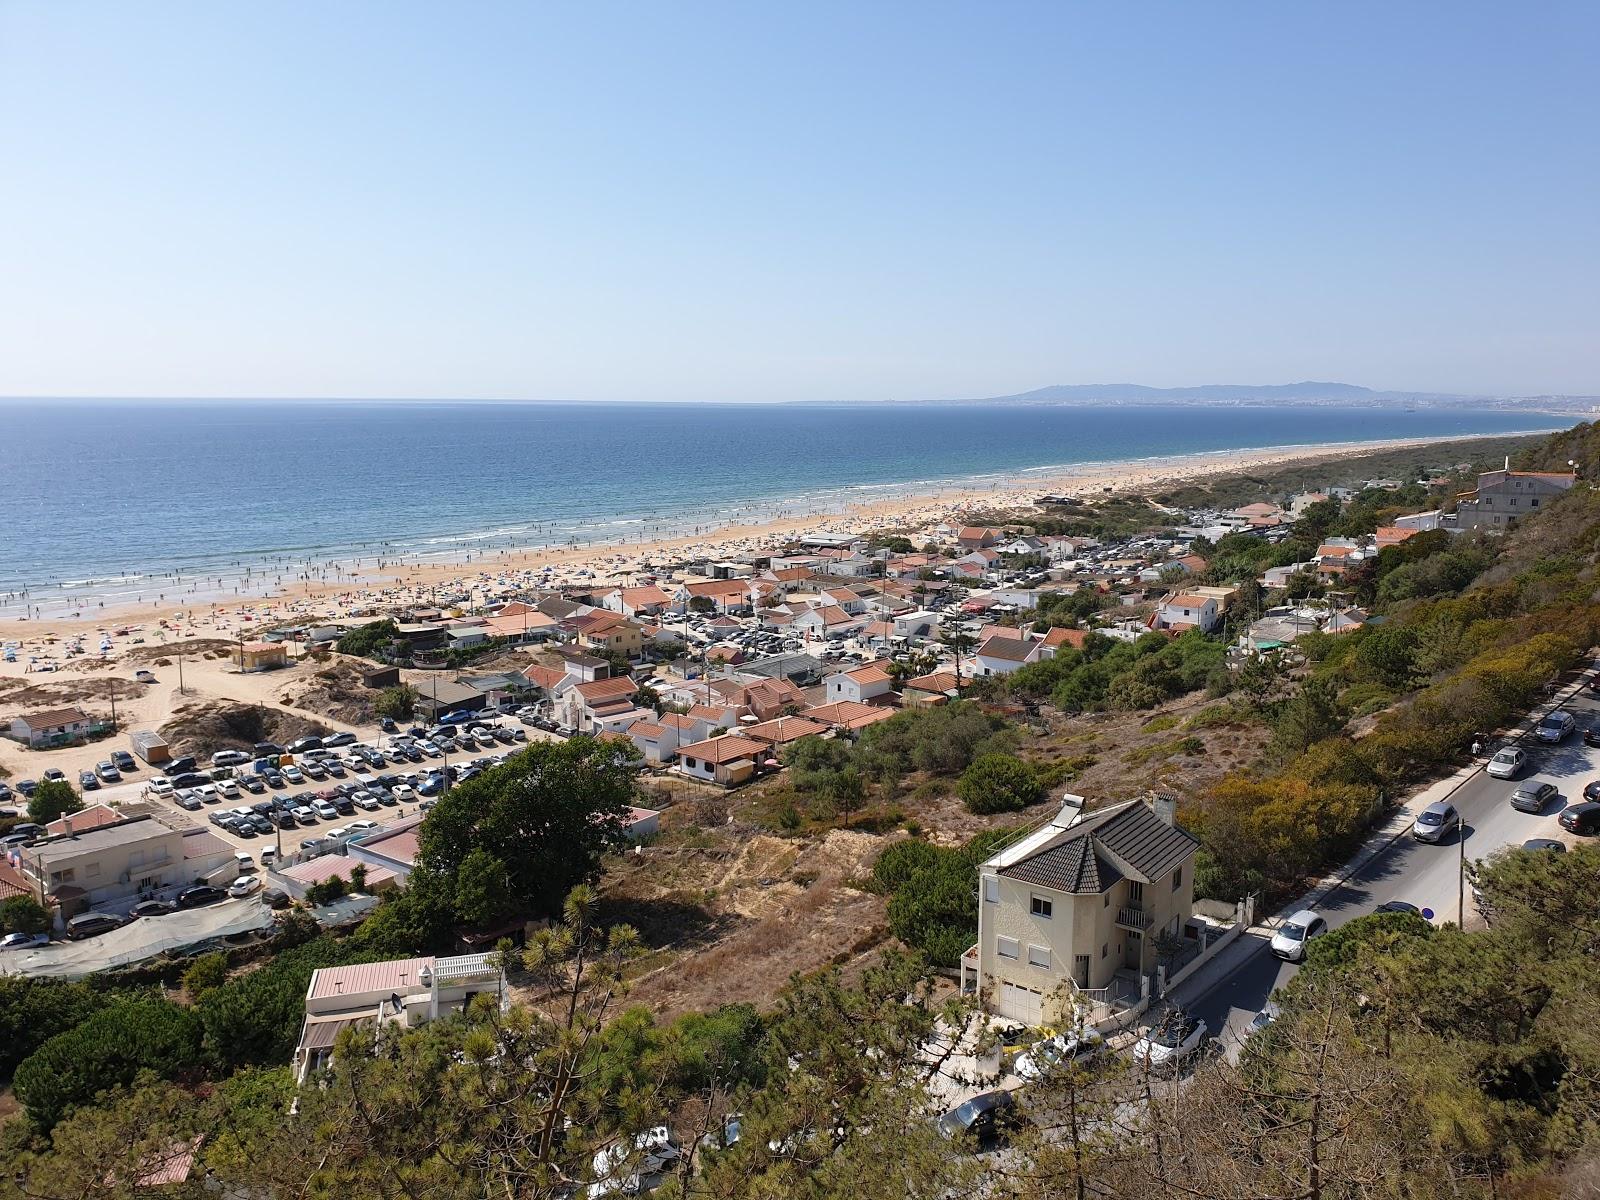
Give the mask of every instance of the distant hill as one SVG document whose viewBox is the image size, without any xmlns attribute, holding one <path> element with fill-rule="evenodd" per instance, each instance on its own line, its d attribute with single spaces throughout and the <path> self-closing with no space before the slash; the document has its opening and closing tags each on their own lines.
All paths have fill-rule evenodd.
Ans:
<svg viewBox="0 0 1600 1200">
<path fill-rule="evenodd" d="M 1162 388 L 1127 383 L 1052 385 L 1017 394 L 982 398 L 988 401 L 1041 404 L 1157 405 L 1178 403 L 1285 406 L 1331 404 L 1355 406 L 1472 407 L 1516 408 L 1561 412 L 1590 411 L 1600 405 L 1600 396 L 1500 396 L 1378 390 L 1339 382 L 1305 381 L 1296 383 L 1265 385 L 1223 384 Z"/>
</svg>

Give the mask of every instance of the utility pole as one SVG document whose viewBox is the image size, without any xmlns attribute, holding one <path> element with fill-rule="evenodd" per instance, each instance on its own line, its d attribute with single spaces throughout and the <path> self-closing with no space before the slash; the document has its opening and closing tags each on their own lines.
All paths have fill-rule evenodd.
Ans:
<svg viewBox="0 0 1600 1200">
<path fill-rule="evenodd" d="M 115 733 L 118 729 L 115 702 L 115 676 L 108 678 L 108 690 L 111 708 L 111 716 L 112 732 Z"/>
<path fill-rule="evenodd" d="M 1465 930 L 1464 919 L 1465 864 L 1464 841 L 1465 837 L 1463 817 L 1458 809 L 1457 814 L 1458 853 L 1458 928 Z"/>
<path fill-rule="evenodd" d="M 177 659 L 179 675 L 179 694 L 182 695 L 186 694 L 186 690 L 183 677 L 183 655 L 180 649 L 177 655 Z"/>
</svg>

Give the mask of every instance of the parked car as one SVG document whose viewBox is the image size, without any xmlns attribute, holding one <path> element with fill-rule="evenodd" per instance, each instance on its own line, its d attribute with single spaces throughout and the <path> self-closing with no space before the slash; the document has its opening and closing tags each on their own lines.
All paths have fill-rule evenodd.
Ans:
<svg viewBox="0 0 1600 1200">
<path fill-rule="evenodd" d="M 938 1118 L 937 1127 L 940 1134 L 949 1139 L 969 1138 L 979 1149 L 991 1149 L 1004 1140 L 1007 1133 L 1021 1125 L 1021 1119 L 1013 1092 L 998 1089 L 974 1096 L 961 1105 Z"/>
<path fill-rule="evenodd" d="M 1535 730 L 1535 736 L 1538 741 L 1548 744 L 1560 744 L 1572 731 L 1576 724 L 1572 715 L 1564 710 L 1556 710 L 1546 715 L 1539 723 Z"/>
<path fill-rule="evenodd" d="M 1135 1064 L 1147 1065 L 1153 1070 L 1175 1067 L 1199 1051 L 1207 1032 L 1207 1025 L 1204 1020 L 1175 1010 L 1137 1041 L 1131 1052 Z"/>
<path fill-rule="evenodd" d="M 1104 1044 L 1102 1035 L 1091 1027 L 1077 1033 L 1064 1033 L 1042 1040 L 1031 1047 L 1016 1060 L 1012 1070 L 1020 1079 L 1030 1082 L 1038 1080 L 1056 1069 L 1062 1064 L 1076 1059 L 1090 1056 L 1101 1050 Z"/>
<path fill-rule="evenodd" d="M 226 898 L 227 894 L 222 888 L 209 885 L 198 885 L 186 889 L 178 894 L 177 901 L 180 908 L 194 908 L 216 903 Z"/>
<path fill-rule="evenodd" d="M 281 756 L 284 752 L 284 748 L 274 742 L 261 742 L 254 745 L 252 753 L 255 758 L 274 757 Z"/>
<path fill-rule="evenodd" d="M 300 764 L 300 772 L 308 778 L 319 781 L 323 780 L 328 776 L 325 769 L 318 761 L 305 761 Z"/>
<path fill-rule="evenodd" d="M 346 827 L 351 835 L 355 835 L 367 832 L 381 827 L 378 822 L 366 819 L 359 819 L 349 823 Z"/>
<path fill-rule="evenodd" d="M 38 787 L 38 781 L 29 778 L 20 780 L 15 786 L 15 790 L 23 796 L 31 798 Z"/>
<path fill-rule="evenodd" d="M 1558 853 L 1564 853 L 1567 849 L 1564 843 L 1556 839 L 1550 838 L 1533 838 L 1524 842 L 1521 848 L 1525 850 Z"/>
<path fill-rule="evenodd" d="M 95 771 L 100 780 L 105 783 L 120 782 L 122 777 L 120 771 L 112 761 L 107 760 L 101 762 L 96 765 Z"/>
<path fill-rule="evenodd" d="M 340 731 L 322 739 L 323 748 L 330 748 L 347 746 L 358 740 L 352 732 Z"/>
<path fill-rule="evenodd" d="M 356 793 L 352 798 L 353 805 L 366 811 L 376 811 L 380 806 L 376 798 L 369 792 L 363 790 Z"/>
<path fill-rule="evenodd" d="M 326 820 L 336 820 L 339 815 L 334 805 L 327 801 L 317 800 L 310 806 L 319 819 Z"/>
<path fill-rule="evenodd" d="M 313 825 L 317 823 L 317 815 L 311 807 L 304 805 L 299 805 L 292 809 L 291 812 L 295 820 L 304 825 Z"/>
<path fill-rule="evenodd" d="M 175 803 L 180 807 L 188 811 L 195 811 L 203 808 L 203 803 L 198 792 L 190 789 L 185 789 L 177 791 L 173 798 Z"/>
<path fill-rule="evenodd" d="M 289 907 L 291 901 L 289 895 L 283 890 L 279 888 L 265 888 L 262 893 L 262 902 L 268 907 L 275 910 Z"/>
<path fill-rule="evenodd" d="M 1270 948 L 1273 954 L 1288 961 L 1295 962 L 1303 961 L 1310 941 L 1325 934 L 1328 930 L 1326 920 L 1310 909 L 1302 909 L 1290 916 L 1276 932 L 1270 942 Z"/>
<path fill-rule="evenodd" d="M 282 774 L 284 778 L 289 784 L 298 785 L 305 782 L 305 777 L 298 767 L 292 764 L 282 768 Z"/>
<path fill-rule="evenodd" d="M 1558 794 L 1554 783 L 1530 781 L 1516 789 L 1511 796 L 1509 801 L 1512 808 L 1522 812 L 1537 814 L 1542 811 L 1547 803 Z"/>
<path fill-rule="evenodd" d="M 1403 913 L 1421 916 L 1421 911 L 1416 905 L 1400 900 L 1391 900 L 1381 904 L 1374 910 L 1374 914 L 1380 914 Z"/>
<path fill-rule="evenodd" d="M 1600 725 L 1591 725 L 1584 730 L 1583 737 L 1585 744 L 1590 747 L 1600 747 Z"/>
<path fill-rule="evenodd" d="M 287 752 L 294 755 L 299 755 L 311 750 L 321 750 L 325 744 L 322 738 L 315 736 L 304 736 L 290 743 L 287 748 Z"/>
<path fill-rule="evenodd" d="M 230 779 L 225 779 L 215 784 L 215 798 L 239 799 L 241 793 L 240 788 L 236 782 Z"/>
<path fill-rule="evenodd" d="M 250 875 L 248 876 L 240 876 L 230 883 L 226 891 L 227 896 L 238 898 L 247 896 L 261 889 L 262 885 L 261 879 L 257 876 Z"/>
<path fill-rule="evenodd" d="M 100 782 L 93 771 L 89 770 L 80 771 L 79 780 L 81 790 L 86 791 L 97 790 L 100 786 Z"/>
<path fill-rule="evenodd" d="M 241 765 L 250 761 L 250 756 L 239 750 L 223 750 L 214 753 L 211 757 L 212 767 L 225 767 Z"/>
<path fill-rule="evenodd" d="M 111 914 L 99 913 L 84 913 L 69 919 L 66 924 L 66 937 L 71 940 L 80 940 L 100 935 L 121 927 L 124 922 Z"/>
<path fill-rule="evenodd" d="M 136 772 L 139 768 L 137 761 L 128 751 L 119 750 L 111 752 L 111 760 L 122 773 Z"/>
<path fill-rule="evenodd" d="M 1558 817 L 1558 825 L 1567 831 L 1585 835 L 1593 835 L 1600 832 L 1600 804 L 1592 801 L 1566 807 Z"/>
<path fill-rule="evenodd" d="M 36 948 L 42 946 L 48 946 L 50 941 L 49 933 L 44 932 L 34 933 L 14 932 L 0 938 L 0 951 Z"/>
<path fill-rule="evenodd" d="M 1444 800 L 1430 805 L 1417 816 L 1412 828 L 1413 839 L 1428 843 L 1439 843 L 1446 833 L 1457 825 L 1460 817 L 1452 805 Z"/>
<path fill-rule="evenodd" d="M 259 776 L 253 775 L 245 775 L 237 778 L 236 782 L 242 787 L 253 794 L 264 794 L 267 790 L 265 784 Z"/>
<path fill-rule="evenodd" d="M 148 918 L 168 915 L 178 911 L 178 905 L 171 901 L 152 899 L 139 902 L 132 907 L 129 914 L 131 919 Z"/>
</svg>

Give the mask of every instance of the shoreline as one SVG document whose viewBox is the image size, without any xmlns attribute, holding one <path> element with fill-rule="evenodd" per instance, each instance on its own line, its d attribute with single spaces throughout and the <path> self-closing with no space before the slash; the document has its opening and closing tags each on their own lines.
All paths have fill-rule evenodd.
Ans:
<svg viewBox="0 0 1600 1200">
<path fill-rule="evenodd" d="M 801 512 L 798 506 L 825 494 L 749 502 L 736 511 L 754 516 L 711 524 L 687 514 L 646 527 L 646 518 L 615 519 L 607 525 L 638 531 L 637 536 L 562 543 L 492 545 L 493 531 L 424 540 L 457 543 L 440 550 L 279 561 L 275 573 L 264 564 L 235 560 L 239 570 L 183 574 L 138 572 L 70 583 L 133 584 L 135 588 L 63 593 L 48 585 L 0 597 L 0 638 L 15 640 L 39 635 L 57 623 L 69 631 L 167 616 L 182 610 L 235 608 L 255 621 L 282 621 L 312 614 L 307 605 L 318 601 L 330 619 L 374 604 L 425 603 L 448 587 L 450 594 L 627 582 L 640 574 L 670 574 L 678 561 L 772 549 L 802 533 L 826 531 L 863 535 L 894 530 L 926 530 L 975 507 L 1029 507 L 1042 495 L 1097 489 L 1096 496 L 1142 491 L 1208 477 L 1305 461 L 1333 461 L 1386 450 L 1544 434 L 1547 429 L 1494 433 L 1279 445 L 1024 468 L 945 480 L 859 485 L 829 491 L 834 503 Z M 848 502 L 851 492 L 885 494 Z"/>
</svg>

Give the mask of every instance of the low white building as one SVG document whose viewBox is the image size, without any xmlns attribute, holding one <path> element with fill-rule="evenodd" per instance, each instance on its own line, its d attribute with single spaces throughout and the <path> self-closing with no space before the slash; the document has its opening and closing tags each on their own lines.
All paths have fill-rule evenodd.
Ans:
<svg viewBox="0 0 1600 1200">
<path fill-rule="evenodd" d="M 889 694 L 893 691 L 891 678 L 882 661 L 874 661 L 853 669 L 828 676 L 825 680 L 827 702 L 846 701 L 865 703 Z"/>
</svg>

